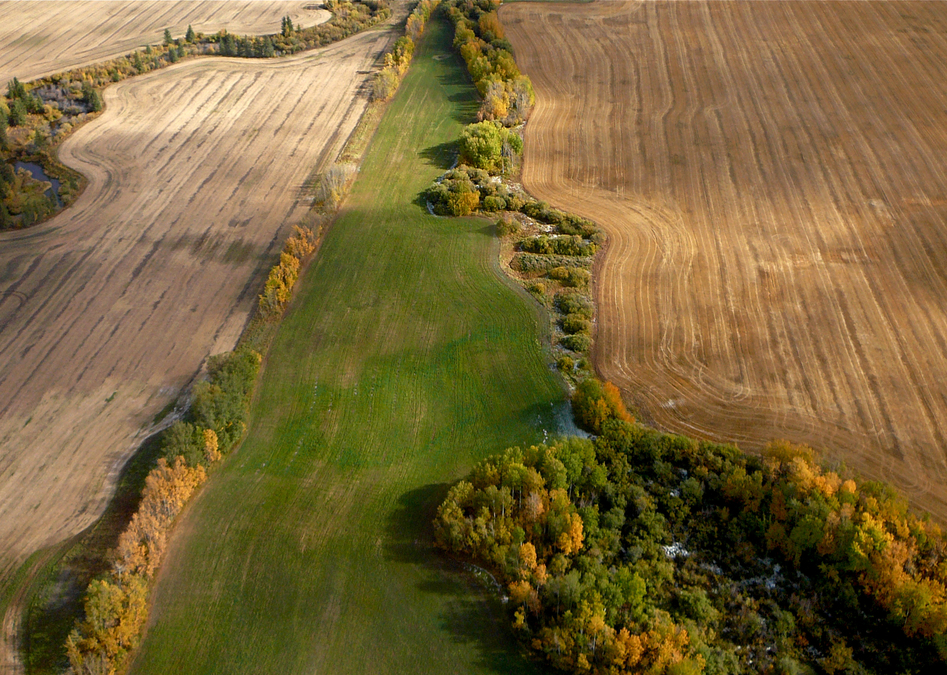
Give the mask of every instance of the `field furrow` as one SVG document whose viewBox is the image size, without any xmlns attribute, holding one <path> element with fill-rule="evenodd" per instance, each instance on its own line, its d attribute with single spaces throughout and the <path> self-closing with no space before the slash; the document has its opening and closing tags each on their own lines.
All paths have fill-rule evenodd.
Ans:
<svg viewBox="0 0 947 675">
<path fill-rule="evenodd" d="M 0 85 L 4 85 L 14 77 L 29 80 L 123 55 L 147 44 L 160 44 L 165 29 L 169 29 L 174 37 L 182 37 L 190 24 L 196 32 L 213 33 L 223 29 L 239 35 L 277 33 L 283 16 L 290 16 L 296 25 L 310 26 L 327 21 L 331 14 L 326 10 L 314 8 L 318 3 L 289 0 L 262 2 L 250 0 L 149 0 L 130 2 L 122 0 L 3 0 L 0 4 L 0 60 Z"/>
<path fill-rule="evenodd" d="M 0 233 L 0 579 L 33 551 L 77 533 L 96 518 L 110 492 L 112 479 L 156 414 L 179 394 L 208 355 L 232 348 L 254 305 L 262 276 L 273 261 L 289 226 L 304 217 L 308 207 L 301 194 L 302 184 L 317 162 L 338 152 L 367 103 L 359 87 L 391 36 L 376 30 L 316 52 L 274 62 L 212 59 L 194 60 L 117 84 L 105 91 L 106 113 L 74 134 L 62 147 L 61 159 L 89 176 L 90 185 L 75 205 L 47 223 L 27 231 Z"/>
<path fill-rule="evenodd" d="M 500 13 L 521 65 L 533 79 L 539 100 L 528 130 L 523 184 L 538 197 L 601 222 L 611 238 L 597 270 L 597 367 L 629 394 L 644 419 L 666 429 L 737 442 L 752 450 L 777 437 L 812 444 L 870 477 L 887 478 L 907 491 L 914 502 L 947 521 L 947 312 L 943 300 L 947 287 L 947 98 L 942 85 L 947 53 L 947 3 L 941 2 L 709 2 L 614 2 L 578 6 L 508 5 Z"/>
</svg>

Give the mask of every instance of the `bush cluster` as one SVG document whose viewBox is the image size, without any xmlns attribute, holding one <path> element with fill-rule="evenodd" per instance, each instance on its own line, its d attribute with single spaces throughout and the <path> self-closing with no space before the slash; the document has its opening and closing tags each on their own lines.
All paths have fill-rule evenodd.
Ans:
<svg viewBox="0 0 947 675">
<path fill-rule="evenodd" d="M 519 252 L 515 254 L 511 262 L 511 267 L 515 270 L 524 274 L 546 274 L 552 269 L 558 267 L 577 267 L 588 268 L 592 262 L 586 258 L 547 254 L 539 254 Z"/>
<path fill-rule="evenodd" d="M 593 242 L 584 240 L 580 235 L 564 235 L 552 236 L 540 235 L 524 238 L 519 245 L 520 250 L 529 253 L 547 255 L 553 255 L 575 257 L 586 257 L 593 256 L 598 246 Z"/>
<path fill-rule="evenodd" d="M 327 45 L 345 38 L 388 19 L 392 13 L 386 0 L 328 0 L 324 6 L 334 14 L 329 21 L 307 28 L 293 26 L 291 21 L 284 18 L 280 34 L 270 36 L 277 54 L 290 54 Z"/>
<path fill-rule="evenodd" d="M 74 674 L 97 673 L 113 673 L 121 669 L 126 657 L 138 644 L 147 616 L 148 583 L 163 557 L 167 537 L 174 520 L 197 487 L 206 480 L 205 468 L 188 466 L 185 460 L 179 457 L 171 465 L 162 457 L 148 476 L 140 505 L 112 555 L 112 568 L 105 577 L 94 580 L 87 589 L 84 599 L 85 616 L 70 633 L 66 641 L 66 652 L 70 665 L 69 672 Z"/>
</svg>

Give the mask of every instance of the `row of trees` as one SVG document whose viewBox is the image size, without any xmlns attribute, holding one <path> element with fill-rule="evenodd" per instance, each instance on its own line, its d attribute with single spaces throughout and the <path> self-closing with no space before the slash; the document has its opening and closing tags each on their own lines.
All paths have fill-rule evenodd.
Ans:
<svg viewBox="0 0 947 675">
<path fill-rule="evenodd" d="M 455 27 L 454 45 L 464 60 L 475 84 L 483 99 L 478 115 L 479 120 L 497 121 L 506 126 L 514 126 L 526 120 L 535 102 L 535 97 L 531 83 L 528 77 L 520 73 L 512 54 L 512 47 L 506 39 L 496 12 L 501 0 L 450 0 L 449 15 Z"/>
<path fill-rule="evenodd" d="M 111 564 L 108 574 L 90 583 L 84 598 L 84 615 L 67 638 L 65 647 L 70 666 L 69 672 L 77 675 L 119 672 L 128 656 L 137 647 L 147 616 L 147 597 L 150 583 L 162 560 L 168 536 L 176 518 L 196 490 L 207 478 L 207 469 L 235 446 L 243 436 L 250 398 L 261 360 L 257 352 L 242 347 L 234 352 L 210 358 L 207 379 L 194 387 L 192 404 L 186 416 L 165 431 L 162 440 L 163 456 L 147 477 L 139 506 L 110 556 Z"/>
<path fill-rule="evenodd" d="M 435 9 L 440 4 L 440 0 L 421 0 L 409 16 L 406 23 L 406 34 L 398 39 L 385 55 L 383 68 L 373 76 L 371 95 L 373 100 L 386 101 L 390 99 L 397 90 L 410 64 L 414 52 L 416 41 L 420 38 L 427 23 Z"/>
<path fill-rule="evenodd" d="M 439 545 L 494 570 L 507 590 L 512 625 L 527 645 L 560 669 L 578 673 L 699 673 L 733 675 L 744 673 L 924 673 L 944 671 L 947 654 L 945 613 L 947 570 L 947 543 L 939 528 L 913 515 L 889 486 L 847 478 L 821 467 L 809 448 L 774 442 L 759 459 L 733 448 L 659 433 L 632 423 L 612 386 L 590 380 L 579 387 L 573 401 L 579 421 L 600 434 L 592 440 L 567 439 L 550 446 L 514 448 L 478 464 L 467 479 L 452 487 L 433 524 Z"/>
<path fill-rule="evenodd" d="M 259 309 L 261 317 L 267 320 L 274 320 L 280 317 L 289 300 L 298 277 L 301 263 L 315 251 L 316 235 L 312 230 L 306 227 L 295 226 L 293 235 L 288 238 L 280 255 L 280 260 L 271 270 L 266 281 L 263 292 L 259 297 Z"/>
</svg>

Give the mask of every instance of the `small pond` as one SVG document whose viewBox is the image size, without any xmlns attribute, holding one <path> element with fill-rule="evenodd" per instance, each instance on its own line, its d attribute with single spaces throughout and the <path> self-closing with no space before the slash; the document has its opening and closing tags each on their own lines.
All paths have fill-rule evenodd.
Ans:
<svg viewBox="0 0 947 675">
<path fill-rule="evenodd" d="M 47 176 L 42 166 L 37 163 L 17 161 L 15 164 L 15 170 L 24 169 L 28 170 L 35 180 L 51 183 L 51 187 L 45 194 L 55 201 L 58 206 L 62 206 L 59 197 L 60 181 L 54 178 Z"/>
</svg>

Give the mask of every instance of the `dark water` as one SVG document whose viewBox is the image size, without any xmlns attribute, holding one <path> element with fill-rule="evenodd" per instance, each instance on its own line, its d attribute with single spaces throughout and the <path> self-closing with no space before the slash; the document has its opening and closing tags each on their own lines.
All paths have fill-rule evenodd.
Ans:
<svg viewBox="0 0 947 675">
<path fill-rule="evenodd" d="M 42 166 L 36 163 L 17 161 L 15 164 L 15 169 L 18 170 L 22 168 L 28 170 L 31 174 L 33 178 L 37 180 L 51 183 L 51 188 L 46 191 L 46 195 L 55 201 L 58 205 L 62 205 L 59 197 L 60 181 L 46 175 Z"/>
</svg>

